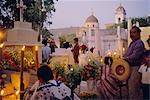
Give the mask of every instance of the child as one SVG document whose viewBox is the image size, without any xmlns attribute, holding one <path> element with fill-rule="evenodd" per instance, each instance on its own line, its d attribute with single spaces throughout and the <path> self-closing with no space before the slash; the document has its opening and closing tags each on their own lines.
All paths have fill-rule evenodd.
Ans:
<svg viewBox="0 0 150 100">
<path fill-rule="evenodd" d="M 142 67 L 139 68 L 139 71 L 142 75 L 142 81 L 141 79 L 142 84 L 143 98 L 145 100 L 149 100 L 150 98 L 149 96 L 150 92 L 150 50 L 147 50 L 144 54 L 144 64 L 140 66 Z"/>
</svg>

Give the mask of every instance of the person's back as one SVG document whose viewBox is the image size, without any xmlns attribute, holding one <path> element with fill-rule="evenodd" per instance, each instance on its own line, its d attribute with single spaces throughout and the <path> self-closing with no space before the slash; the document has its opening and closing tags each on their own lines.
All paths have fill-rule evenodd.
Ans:
<svg viewBox="0 0 150 100">
<path fill-rule="evenodd" d="M 48 46 L 47 45 L 46 43 L 42 49 L 42 61 L 45 62 L 46 62 L 49 57 L 50 57 L 51 51 L 50 47 Z"/>
<path fill-rule="evenodd" d="M 68 100 L 72 100 L 71 97 L 71 89 L 66 86 L 65 84 L 60 81 L 57 81 L 52 78 L 54 78 L 53 73 L 49 66 L 47 65 L 43 65 L 38 69 L 37 74 L 37 76 L 39 81 L 37 82 L 39 82 L 37 86 L 36 84 L 34 95 L 34 96 L 29 99 L 32 100 L 64 100 L 62 99 Z"/>
<path fill-rule="evenodd" d="M 66 86 L 65 84 L 60 81 L 51 80 L 49 81 L 45 84 L 44 84 L 39 87 L 38 87 L 37 91 L 38 93 L 35 97 L 35 99 L 41 100 L 45 99 L 44 100 L 46 99 L 51 100 L 72 100 L 71 95 L 71 89 Z"/>
</svg>

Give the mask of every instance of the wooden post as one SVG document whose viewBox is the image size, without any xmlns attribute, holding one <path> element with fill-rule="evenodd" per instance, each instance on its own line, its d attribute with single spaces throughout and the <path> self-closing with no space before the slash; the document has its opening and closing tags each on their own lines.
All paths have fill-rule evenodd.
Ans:
<svg viewBox="0 0 150 100">
<path fill-rule="evenodd" d="M 24 52 L 25 46 L 23 46 L 21 52 L 21 62 L 20 75 L 20 100 L 23 100 L 24 94 L 24 87 L 23 78 L 23 74 L 24 60 Z"/>
</svg>

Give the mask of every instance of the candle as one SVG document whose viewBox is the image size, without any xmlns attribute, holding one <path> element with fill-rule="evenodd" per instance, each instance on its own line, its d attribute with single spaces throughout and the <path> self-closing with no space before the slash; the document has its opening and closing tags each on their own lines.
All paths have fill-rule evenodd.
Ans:
<svg viewBox="0 0 150 100">
<path fill-rule="evenodd" d="M 3 42 L 1 45 L 0 43 L 0 60 L 1 62 L 3 55 L 2 57 L 2 52 L 4 51 L 2 51 L 4 44 Z"/>
<path fill-rule="evenodd" d="M 109 56 L 111 56 L 111 52 L 109 50 L 108 55 Z"/>
<path fill-rule="evenodd" d="M 24 89 L 23 77 L 23 73 L 24 61 L 24 54 L 25 46 L 23 46 L 21 52 L 21 62 L 20 75 L 20 99 L 24 98 L 23 97 L 24 91 L 23 93 Z"/>
<path fill-rule="evenodd" d="M 38 46 L 35 47 L 35 51 L 36 57 L 35 55 L 36 60 L 35 58 L 36 62 L 36 65 L 35 63 L 36 69 L 37 70 L 39 66 L 38 57 Z"/>
</svg>

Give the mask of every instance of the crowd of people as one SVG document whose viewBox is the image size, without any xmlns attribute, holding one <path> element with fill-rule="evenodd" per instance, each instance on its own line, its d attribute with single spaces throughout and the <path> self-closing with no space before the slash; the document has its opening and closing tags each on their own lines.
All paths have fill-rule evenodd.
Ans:
<svg viewBox="0 0 150 100">
<path fill-rule="evenodd" d="M 138 27 L 134 26 L 133 26 L 130 31 L 130 37 L 132 40 L 123 58 L 129 64 L 130 68 L 130 74 L 128 79 L 127 80 L 129 92 L 129 100 L 135 100 L 133 99 L 139 100 L 137 99 L 142 100 L 142 99 L 146 100 L 150 99 L 149 95 L 150 89 L 150 50 L 146 50 L 143 42 L 141 39 L 141 31 Z M 53 80 L 53 75 L 51 69 L 47 66 L 46 65 L 40 67 L 37 72 L 38 79 L 39 79 L 36 84 L 34 90 L 37 91 L 32 94 L 34 94 L 34 98 L 37 99 L 43 100 L 45 98 L 52 100 L 55 100 L 55 96 L 59 99 L 66 98 L 67 100 L 71 100 L 73 99 L 71 95 L 71 90 L 61 82 L 59 81 Z M 119 88 L 117 81 L 118 81 L 116 77 L 112 74 L 111 69 L 112 64 L 114 60 L 110 57 L 105 57 L 104 61 L 105 65 L 103 68 L 100 80 L 100 83 L 97 84 L 97 88 L 102 97 L 99 98 L 106 100 L 110 99 L 115 98 L 116 94 L 118 94 Z M 86 65 L 88 64 L 88 58 L 93 59 L 94 59 L 94 55 L 95 56 L 93 52 L 94 48 L 90 48 L 90 53 L 87 55 L 86 51 L 89 49 L 85 45 L 79 46 L 78 39 L 79 38 L 74 38 L 74 45 L 71 51 L 72 51 L 74 62 L 75 64 Z M 51 54 L 52 49 L 51 48 L 47 46 L 47 42 L 43 42 L 44 45 L 42 53 L 43 58 L 42 61 L 44 62 L 48 59 L 50 54 Z M 57 88 L 55 87 L 60 87 L 58 86 L 62 86 L 62 88 Z M 141 86 L 142 87 L 142 91 L 144 92 L 141 92 Z M 76 95 L 75 97 L 79 99 Z M 80 48 L 81 50 L 81 55 L 80 52 Z M 143 99 L 142 97 L 143 94 Z"/>
</svg>

